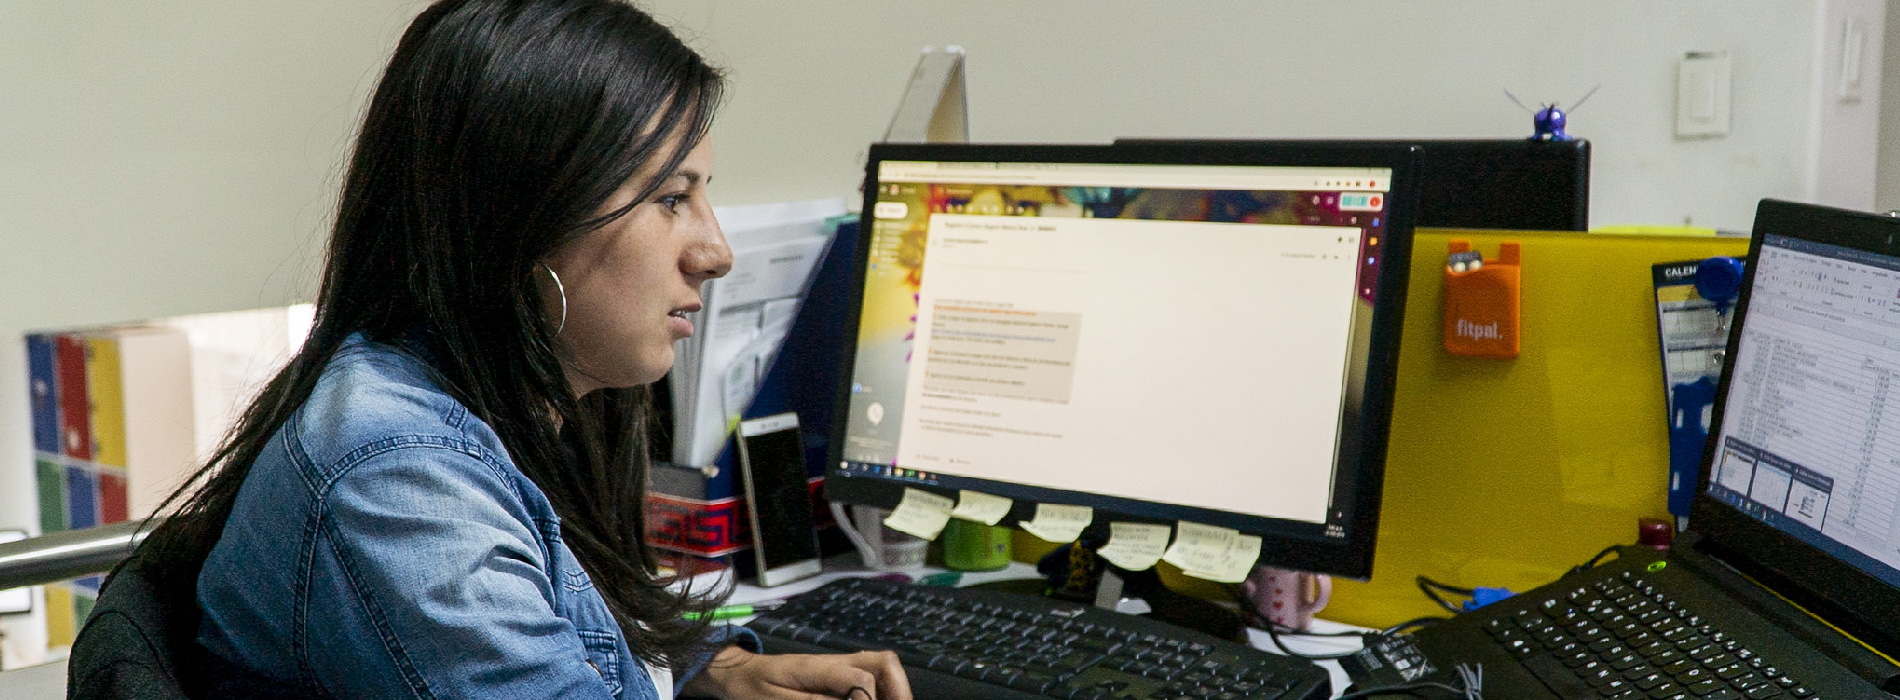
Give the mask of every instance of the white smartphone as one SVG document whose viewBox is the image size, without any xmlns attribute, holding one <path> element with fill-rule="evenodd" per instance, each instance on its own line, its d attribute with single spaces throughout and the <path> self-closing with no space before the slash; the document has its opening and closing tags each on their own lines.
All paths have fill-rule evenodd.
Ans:
<svg viewBox="0 0 1900 700">
<path fill-rule="evenodd" d="M 740 471 L 745 491 L 748 515 L 753 535 L 753 548 L 760 586 L 775 586 L 820 573 L 820 555 L 809 493 L 809 481 L 796 413 L 783 413 L 741 422 L 737 441 Z"/>
</svg>

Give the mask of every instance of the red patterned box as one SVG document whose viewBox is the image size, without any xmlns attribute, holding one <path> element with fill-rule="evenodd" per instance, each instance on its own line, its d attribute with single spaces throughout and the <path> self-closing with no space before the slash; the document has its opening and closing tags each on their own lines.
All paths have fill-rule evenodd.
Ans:
<svg viewBox="0 0 1900 700">
<path fill-rule="evenodd" d="M 719 557 L 750 548 L 752 538 L 743 496 L 706 501 L 650 492 L 647 496 L 647 543 L 656 548 L 704 558 Z M 821 529 L 834 524 L 826 503 L 821 497 L 823 477 L 810 479 L 808 485 L 816 526 Z"/>
</svg>

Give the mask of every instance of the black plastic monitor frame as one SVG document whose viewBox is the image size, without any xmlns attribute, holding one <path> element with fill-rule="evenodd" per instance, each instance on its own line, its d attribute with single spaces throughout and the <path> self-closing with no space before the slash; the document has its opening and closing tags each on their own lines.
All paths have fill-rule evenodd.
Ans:
<svg viewBox="0 0 1900 700">
<path fill-rule="evenodd" d="M 1036 503 L 1088 505 L 1097 511 L 1091 535 L 1106 536 L 1108 520 L 1170 524 L 1181 519 L 1226 527 L 1263 537 L 1261 563 L 1364 580 L 1371 576 L 1387 444 L 1411 256 L 1412 221 L 1417 200 L 1417 147 L 1406 145 L 1376 147 L 1305 142 L 1239 144 L 1232 147 L 1154 143 L 1080 146 L 1036 145 L 873 144 L 869 153 L 853 285 L 860 295 L 876 229 L 872 217 L 877 201 L 878 167 L 885 161 L 1230 165 L 1391 168 L 1392 184 L 1369 335 L 1356 449 L 1343 448 L 1337 453 L 1356 463 L 1335 466 L 1335 478 L 1353 479 L 1345 538 L 1290 537 L 1282 521 L 1224 511 L 1168 505 L 1174 515 L 1164 518 L 1143 514 L 1142 502 L 1094 494 L 1017 485 L 1015 503 L 1003 524 L 1033 519 Z M 850 312 L 843 336 L 848 343 L 835 392 L 834 417 L 826 464 L 826 496 L 832 501 L 895 508 L 906 488 L 917 488 L 956 498 L 955 490 L 845 473 L 839 469 L 844 457 L 860 315 Z"/>
<path fill-rule="evenodd" d="M 1700 534 L 1698 548 L 1770 586 L 1780 594 L 1892 657 L 1900 652 L 1900 590 L 1709 495 L 1734 364 L 1749 308 L 1761 248 L 1766 235 L 1778 235 L 1900 258 L 1900 219 L 1827 207 L 1765 199 L 1758 205 L 1743 288 L 1734 308 L 1726 353 L 1710 422 L 1710 434 L 1705 447 L 1697 493 L 1691 505 L 1690 529 Z"/>
<path fill-rule="evenodd" d="M 1590 164 L 1590 144 L 1588 140 L 1541 141 L 1521 139 L 1389 139 L 1293 141 L 1297 143 L 1357 145 L 1380 147 L 1415 145 L 1421 148 L 1418 176 L 1420 197 L 1414 226 L 1437 228 L 1572 231 L 1588 231 Z M 1248 143 L 1278 144 L 1286 141 L 1119 139 L 1117 144 L 1197 144 L 1224 147 Z"/>
</svg>

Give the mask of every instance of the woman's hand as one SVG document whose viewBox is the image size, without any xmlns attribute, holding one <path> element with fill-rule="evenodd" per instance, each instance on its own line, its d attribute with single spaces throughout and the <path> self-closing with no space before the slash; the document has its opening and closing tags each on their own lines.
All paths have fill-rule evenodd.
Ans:
<svg viewBox="0 0 1900 700">
<path fill-rule="evenodd" d="M 727 647 L 716 655 L 702 673 L 690 683 L 687 692 L 735 700 L 887 700 L 912 700 L 907 678 L 895 654 L 887 651 L 818 655 L 759 655 L 734 647 Z M 865 692 L 853 692 L 859 687 Z"/>
</svg>

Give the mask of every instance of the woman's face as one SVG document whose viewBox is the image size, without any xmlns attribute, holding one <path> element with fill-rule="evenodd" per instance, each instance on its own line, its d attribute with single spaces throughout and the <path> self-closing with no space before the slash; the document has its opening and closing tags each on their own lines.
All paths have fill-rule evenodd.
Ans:
<svg viewBox="0 0 1900 700">
<path fill-rule="evenodd" d="M 712 163 L 712 147 L 703 138 L 668 179 L 624 216 L 561 247 L 544 262 L 557 274 L 566 294 L 565 322 L 555 340 L 571 385 L 582 396 L 599 388 L 636 386 L 662 379 L 674 361 L 674 343 L 695 331 L 684 315 L 701 308 L 700 284 L 728 272 L 733 259 L 705 194 Z M 633 200 L 652 173 L 636 173 L 605 203 L 600 213 L 616 210 Z M 544 270 L 537 277 L 550 319 L 562 319 L 561 292 Z"/>
</svg>

